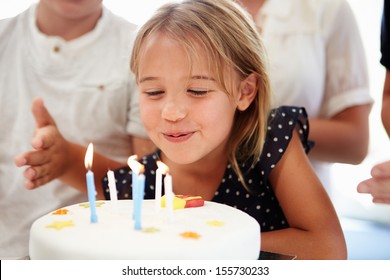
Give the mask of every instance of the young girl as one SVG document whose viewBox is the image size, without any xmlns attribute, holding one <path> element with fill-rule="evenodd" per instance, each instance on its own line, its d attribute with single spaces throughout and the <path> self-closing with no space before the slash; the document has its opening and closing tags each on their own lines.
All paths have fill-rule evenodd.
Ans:
<svg viewBox="0 0 390 280">
<path fill-rule="evenodd" d="M 156 160 L 160 160 L 168 166 L 173 179 L 173 191 L 177 194 L 201 195 L 204 199 L 227 204 L 244 211 L 256 218 L 262 229 L 262 250 L 295 255 L 301 259 L 346 259 L 346 245 L 336 213 L 327 195 L 312 168 L 305 153 L 310 149 L 307 142 L 308 128 L 306 114 L 304 108 L 284 107 L 271 111 L 269 107 L 270 91 L 264 51 L 254 24 L 238 5 L 228 0 L 202 0 L 181 2 L 164 5 L 140 29 L 135 42 L 131 60 L 131 67 L 136 76 L 140 92 L 141 115 L 148 135 L 160 150 L 139 160 L 145 165 L 146 182 L 145 199 L 154 198 Z M 128 166 L 115 171 L 120 198 L 131 198 L 131 172 Z M 107 178 L 102 181 L 107 189 Z"/>
</svg>

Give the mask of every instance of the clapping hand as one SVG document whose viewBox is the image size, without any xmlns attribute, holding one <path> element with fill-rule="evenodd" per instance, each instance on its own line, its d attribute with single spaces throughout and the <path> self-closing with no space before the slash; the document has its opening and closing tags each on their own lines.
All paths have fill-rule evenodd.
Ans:
<svg viewBox="0 0 390 280">
<path fill-rule="evenodd" d="M 43 185 L 62 175 L 62 171 L 66 169 L 67 161 L 67 142 L 60 133 L 55 122 L 46 108 L 41 98 L 35 98 L 32 103 L 32 112 L 36 122 L 36 126 L 32 142 L 32 150 L 26 152 L 19 155 L 15 158 L 15 163 L 18 167 L 27 166 L 27 167 L 23 174 L 26 179 L 25 186 L 28 189 L 33 189 Z"/>
<path fill-rule="evenodd" d="M 372 178 L 365 180 L 358 184 L 357 189 L 358 193 L 366 193 L 371 194 L 373 198 L 373 202 L 378 203 L 386 203 L 390 204 L 390 160 L 376 165 L 372 168 L 371 172 Z"/>
</svg>

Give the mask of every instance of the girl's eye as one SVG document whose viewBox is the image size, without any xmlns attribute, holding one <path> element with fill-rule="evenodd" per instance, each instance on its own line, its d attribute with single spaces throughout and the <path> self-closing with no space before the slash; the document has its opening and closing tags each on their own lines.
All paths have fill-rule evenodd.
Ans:
<svg viewBox="0 0 390 280">
<path fill-rule="evenodd" d="M 205 95 L 209 92 L 206 90 L 192 90 L 188 89 L 190 90 L 186 90 L 193 95 L 198 96 Z"/>
<path fill-rule="evenodd" d="M 160 95 L 164 93 L 164 91 L 145 91 L 144 93 L 149 96 L 151 96 L 151 97 Z"/>
</svg>

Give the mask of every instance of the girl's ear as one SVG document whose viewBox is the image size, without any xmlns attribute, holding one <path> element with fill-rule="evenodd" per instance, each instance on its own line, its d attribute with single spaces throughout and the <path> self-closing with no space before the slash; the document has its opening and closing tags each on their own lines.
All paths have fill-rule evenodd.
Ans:
<svg viewBox="0 0 390 280">
<path fill-rule="evenodd" d="M 246 78 L 242 81 L 240 83 L 239 97 L 237 105 L 238 110 L 243 111 L 245 111 L 250 105 L 256 96 L 258 91 L 258 79 L 256 75 L 257 74 L 252 73 Z"/>
</svg>

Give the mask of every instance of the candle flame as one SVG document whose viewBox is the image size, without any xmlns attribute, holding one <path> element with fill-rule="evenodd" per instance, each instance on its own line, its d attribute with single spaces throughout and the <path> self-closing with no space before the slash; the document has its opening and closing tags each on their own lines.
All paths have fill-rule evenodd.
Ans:
<svg viewBox="0 0 390 280">
<path fill-rule="evenodd" d="M 84 162 L 85 166 L 86 169 L 90 169 L 92 168 L 93 154 L 93 145 L 91 142 L 88 146 L 86 153 Z"/>
<path fill-rule="evenodd" d="M 169 167 L 167 165 L 160 161 L 156 161 L 156 163 L 158 167 L 158 169 L 160 169 L 163 175 L 164 173 L 164 175 L 167 174 L 169 171 Z"/>
<path fill-rule="evenodd" d="M 129 157 L 127 162 L 132 171 L 138 173 L 136 174 L 140 174 L 144 172 L 144 165 L 143 165 L 136 160 L 137 159 L 137 155 L 133 155 Z"/>
</svg>

